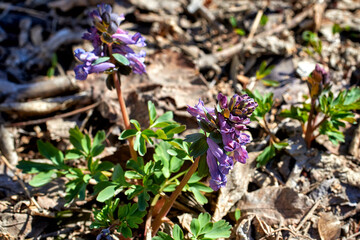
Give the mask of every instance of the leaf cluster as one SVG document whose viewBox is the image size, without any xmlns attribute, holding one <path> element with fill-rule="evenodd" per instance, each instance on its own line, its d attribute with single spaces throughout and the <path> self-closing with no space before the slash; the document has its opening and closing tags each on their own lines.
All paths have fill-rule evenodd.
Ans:
<svg viewBox="0 0 360 240">
<path fill-rule="evenodd" d="M 137 203 L 133 204 L 129 203 L 129 204 L 119 206 L 119 202 L 120 202 L 119 198 L 114 201 L 108 200 L 105 205 L 101 210 L 94 210 L 94 221 L 89 228 L 106 228 L 110 226 L 115 222 L 117 223 L 116 229 L 126 238 L 132 238 L 132 229 L 137 229 L 143 221 L 143 217 L 146 215 L 146 211 L 140 211 Z"/>
<path fill-rule="evenodd" d="M 314 50 L 316 52 L 319 54 L 321 54 L 322 50 L 322 42 L 319 38 L 317 34 L 311 31 L 305 30 L 302 35 L 303 42 L 304 40 L 306 44 L 311 46 Z"/>
<path fill-rule="evenodd" d="M 190 224 L 191 236 L 191 240 L 210 240 L 222 238 L 228 238 L 231 233 L 230 228 L 231 230 L 231 225 L 227 222 L 225 220 L 221 220 L 215 223 L 211 222 L 211 218 L 210 214 L 206 213 L 201 213 L 197 219 L 193 219 Z M 170 236 L 163 232 L 159 232 L 157 236 L 152 239 L 157 240 L 184 240 L 184 233 L 178 225 L 175 225 L 173 231 L 173 237 Z"/>
<path fill-rule="evenodd" d="M 266 81 L 264 78 L 269 75 L 275 66 L 273 65 L 267 66 L 267 62 L 263 60 L 260 66 L 258 71 L 256 71 L 256 79 L 261 81 L 265 86 L 277 87 L 279 86 L 279 82 L 278 81 L 266 79 Z"/>
<path fill-rule="evenodd" d="M 325 115 L 324 120 L 319 127 L 320 134 L 327 135 L 329 139 L 333 144 L 337 144 L 345 141 L 343 133 L 339 131 L 340 127 L 345 127 L 345 122 L 348 122 L 352 124 L 356 123 L 355 116 L 352 111 L 360 109 L 360 87 L 355 87 L 348 90 L 342 90 L 335 98 L 333 93 L 329 91 L 326 92 L 319 97 L 319 103 L 318 110 L 322 112 Z"/>
<path fill-rule="evenodd" d="M 43 156 L 51 161 L 51 164 L 28 161 L 20 161 L 17 167 L 23 170 L 24 173 L 35 173 L 35 175 L 30 182 L 30 186 L 38 187 L 42 186 L 50 182 L 57 177 L 66 176 L 70 181 L 66 185 L 66 196 L 65 198 L 68 204 L 78 196 L 81 200 L 85 200 L 86 186 L 93 177 L 97 182 L 108 178 L 104 173 L 114 167 L 113 164 L 109 162 L 102 162 L 98 159 L 94 160 L 95 157 L 102 153 L 105 147 L 103 143 L 105 139 L 105 131 L 99 131 L 92 141 L 89 135 L 85 134 L 82 134 L 78 127 L 69 130 L 70 136 L 70 141 L 74 148 L 66 152 L 65 157 L 62 152 L 49 142 L 44 142 L 40 140 L 37 142 L 38 150 Z M 87 163 L 87 170 L 68 166 L 65 161 L 72 159 L 84 159 Z"/>
</svg>

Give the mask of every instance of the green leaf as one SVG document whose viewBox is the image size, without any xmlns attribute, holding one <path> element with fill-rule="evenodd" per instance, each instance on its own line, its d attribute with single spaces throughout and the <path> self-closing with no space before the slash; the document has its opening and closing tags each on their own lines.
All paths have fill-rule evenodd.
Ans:
<svg viewBox="0 0 360 240">
<path fill-rule="evenodd" d="M 288 143 L 287 142 L 283 142 L 277 143 L 273 142 L 273 146 L 274 146 L 276 150 L 280 150 L 286 148 L 284 147 L 288 146 Z"/>
<path fill-rule="evenodd" d="M 114 171 L 112 177 L 112 181 L 116 182 L 120 184 L 125 185 L 126 183 L 126 181 L 124 177 L 124 172 L 120 164 L 116 164 L 114 168 Z"/>
<path fill-rule="evenodd" d="M 143 191 L 138 197 L 138 207 L 140 211 L 145 211 L 145 210 L 148 206 L 147 200 L 148 201 L 150 199 L 150 195 L 145 191 Z"/>
<path fill-rule="evenodd" d="M 195 158 L 197 157 L 205 154 L 208 148 L 208 147 L 205 135 L 204 137 L 192 143 L 189 149 L 190 151 L 190 156 L 191 156 Z"/>
<path fill-rule="evenodd" d="M 108 161 L 103 161 L 105 162 L 102 162 L 97 166 L 96 171 L 107 171 L 114 167 L 114 164 Z"/>
<path fill-rule="evenodd" d="M 200 223 L 198 219 L 192 219 L 190 226 L 190 229 L 193 235 L 197 237 L 200 232 L 201 228 L 200 230 Z"/>
<path fill-rule="evenodd" d="M 43 172 L 47 172 L 51 170 L 58 169 L 58 167 L 57 166 L 43 163 L 34 162 L 22 160 L 23 161 L 20 161 L 16 167 L 19 169 L 20 169 L 25 173 L 34 173 Z"/>
<path fill-rule="evenodd" d="M 203 177 L 208 175 L 209 174 L 209 170 L 206 159 L 206 155 L 205 154 L 201 156 L 200 159 L 198 168 L 198 172 L 197 172 L 200 177 Z"/>
<path fill-rule="evenodd" d="M 186 136 L 185 137 L 184 141 L 189 142 L 194 142 L 200 140 L 200 139 L 205 137 L 205 135 L 201 133 L 193 133 L 195 134 L 190 134 Z"/>
<path fill-rule="evenodd" d="M 123 140 L 134 136 L 137 134 L 138 130 L 134 129 L 127 129 L 129 130 L 125 130 L 120 134 L 119 139 L 119 140 Z"/>
<path fill-rule="evenodd" d="M 179 225 L 175 224 L 174 228 L 173 229 L 173 234 L 174 240 L 184 240 L 184 234 Z"/>
<path fill-rule="evenodd" d="M 146 145 L 146 141 L 145 139 L 141 134 L 138 140 L 136 139 L 137 140 L 139 145 L 138 148 L 138 152 L 140 156 L 144 156 L 146 154 L 147 150 Z"/>
<path fill-rule="evenodd" d="M 81 143 L 84 136 L 81 132 L 77 126 L 76 127 L 69 130 L 70 136 L 70 141 L 75 148 L 80 150 L 84 151 L 84 150 Z"/>
<path fill-rule="evenodd" d="M 262 15 L 261 19 L 260 20 L 260 24 L 261 26 L 265 26 L 268 21 L 268 17 L 266 15 Z"/>
<path fill-rule="evenodd" d="M 44 185 L 52 181 L 53 179 L 56 175 L 54 170 L 51 170 L 47 172 L 41 172 L 33 177 L 29 184 L 34 187 L 39 187 Z"/>
<path fill-rule="evenodd" d="M 240 219 L 241 215 L 241 210 L 238 208 L 236 208 L 235 213 L 235 220 L 238 221 Z"/>
<path fill-rule="evenodd" d="M 265 79 L 261 79 L 261 81 L 265 86 L 274 87 L 278 87 L 280 84 L 278 81 Z"/>
<path fill-rule="evenodd" d="M 111 58 L 109 57 L 99 57 L 99 58 L 95 60 L 92 64 L 93 66 L 107 61 Z"/>
<path fill-rule="evenodd" d="M 69 160 L 74 159 L 79 159 L 83 157 L 84 157 L 83 151 L 82 153 L 80 150 L 76 149 L 72 149 L 70 150 L 69 150 L 66 152 L 65 159 Z"/>
<path fill-rule="evenodd" d="M 105 141 L 106 137 L 105 131 L 101 130 L 103 131 L 98 131 L 95 136 L 93 140 L 93 147 L 95 147 L 99 145 L 103 145 L 101 144 Z"/>
<path fill-rule="evenodd" d="M 167 234 L 163 232 L 158 232 L 157 234 L 160 236 L 153 237 L 152 240 L 172 240 L 174 239 Z"/>
<path fill-rule="evenodd" d="M 200 226 L 200 228 L 203 228 L 206 224 L 210 222 L 211 218 L 210 214 L 206 213 L 201 213 L 200 215 L 199 213 L 198 219 Z"/>
<path fill-rule="evenodd" d="M 258 162 L 257 166 L 262 166 L 266 165 L 269 160 L 275 156 L 275 147 L 272 145 L 270 145 L 266 147 L 261 154 L 257 157 L 256 161 Z"/>
<path fill-rule="evenodd" d="M 216 239 L 221 238 L 229 238 L 231 233 L 230 228 L 231 230 L 231 225 L 225 221 L 224 220 L 220 220 L 220 221 L 214 223 L 212 230 L 204 234 L 204 238 Z"/>
<path fill-rule="evenodd" d="M 241 36 L 245 36 L 246 33 L 244 29 L 240 28 L 236 28 L 235 31 L 235 33 Z"/>
<path fill-rule="evenodd" d="M 152 125 L 153 124 L 155 120 L 157 115 L 156 110 L 154 103 L 153 103 L 150 101 L 148 101 L 148 107 L 149 117 L 150 125 Z"/>
<path fill-rule="evenodd" d="M 229 21 L 233 28 L 236 28 L 237 26 L 237 21 L 235 17 L 233 16 L 232 15 L 229 19 Z"/>
<path fill-rule="evenodd" d="M 208 201 L 206 197 L 196 188 L 194 187 L 190 187 L 189 190 L 193 193 L 195 198 L 199 204 L 203 205 L 207 203 L 208 203 Z"/>
<path fill-rule="evenodd" d="M 170 168 L 169 166 L 170 172 L 175 173 L 179 171 L 184 162 L 182 159 L 176 157 L 172 157 L 170 160 Z M 169 149 L 168 152 L 168 154 L 170 150 L 171 152 L 171 149 Z"/>
<path fill-rule="evenodd" d="M 38 148 L 40 153 L 45 157 L 50 160 L 56 165 L 59 166 L 64 165 L 64 158 L 63 153 L 52 145 L 51 143 L 47 142 L 46 143 L 40 140 L 38 140 L 37 143 Z"/>
<path fill-rule="evenodd" d="M 118 53 L 115 53 L 111 55 L 115 58 L 115 60 L 123 65 L 128 66 L 130 63 L 128 59 L 124 56 Z"/>
<path fill-rule="evenodd" d="M 161 129 L 157 129 L 155 133 L 156 133 L 158 139 L 167 139 L 168 138 L 164 131 Z"/>
<path fill-rule="evenodd" d="M 131 228 L 130 228 L 127 226 L 122 228 L 121 229 L 120 231 L 125 238 L 131 238 L 132 236 L 132 232 Z"/>
<path fill-rule="evenodd" d="M 137 120 L 133 119 L 130 120 L 130 121 L 135 127 L 138 131 L 141 131 L 141 127 L 139 122 Z"/>
<path fill-rule="evenodd" d="M 172 121 L 173 117 L 173 112 L 169 111 L 165 113 L 158 118 L 156 120 L 150 127 L 151 128 L 156 128 L 163 127 L 169 125 L 169 121 Z M 166 125 L 163 124 L 165 123 Z"/>
<path fill-rule="evenodd" d="M 100 202 L 104 202 L 109 199 L 113 197 L 115 195 L 116 189 L 119 187 L 116 185 L 112 185 L 108 186 L 101 191 L 99 193 L 96 199 L 96 200 Z"/>
<path fill-rule="evenodd" d="M 98 156 L 99 155 L 104 151 L 105 147 L 105 145 L 96 145 L 96 146 L 92 148 L 91 152 L 91 156 L 94 157 Z"/>
</svg>

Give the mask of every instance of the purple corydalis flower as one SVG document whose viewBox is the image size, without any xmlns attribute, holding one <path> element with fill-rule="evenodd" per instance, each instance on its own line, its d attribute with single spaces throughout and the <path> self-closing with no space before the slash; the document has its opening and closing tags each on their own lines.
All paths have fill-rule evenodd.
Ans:
<svg viewBox="0 0 360 240">
<path fill-rule="evenodd" d="M 246 124 L 250 123 L 250 117 L 257 106 L 256 102 L 246 94 L 241 96 L 236 94 L 228 101 L 227 97 L 220 93 L 218 95 L 218 108 L 205 108 L 204 104 L 200 99 L 198 104 L 193 107 L 188 106 L 187 111 L 196 118 L 201 128 L 207 133 L 212 133 L 213 135 L 206 134 L 208 147 L 207 154 L 207 161 L 211 177 L 210 186 L 215 191 L 226 185 L 226 174 L 233 168 L 234 160 L 244 164 L 248 158 L 248 154 L 245 147 L 250 141 L 250 136 L 242 132 L 242 131 L 246 129 Z M 222 143 L 218 145 L 212 138 L 217 139 L 221 137 Z"/>
<path fill-rule="evenodd" d="M 204 105 L 204 103 L 200 98 L 198 104 L 193 107 L 192 107 L 188 105 L 187 111 L 193 116 L 197 118 L 197 120 L 201 120 L 202 119 L 208 121 L 206 122 L 210 122 L 211 121 L 207 119 L 206 115 L 205 110 L 212 116 L 215 117 L 215 109 L 213 108 L 206 108 Z"/>
<path fill-rule="evenodd" d="M 74 53 L 76 58 L 83 63 L 75 67 L 74 70 L 76 75 L 76 79 L 80 80 L 84 80 L 87 78 L 88 74 L 94 73 L 98 73 L 103 72 L 111 68 L 115 67 L 115 65 L 111 63 L 107 62 L 100 63 L 95 65 L 93 65 L 94 61 L 100 58 L 93 53 L 91 52 L 86 52 L 85 50 L 81 49 L 76 49 Z"/>
</svg>

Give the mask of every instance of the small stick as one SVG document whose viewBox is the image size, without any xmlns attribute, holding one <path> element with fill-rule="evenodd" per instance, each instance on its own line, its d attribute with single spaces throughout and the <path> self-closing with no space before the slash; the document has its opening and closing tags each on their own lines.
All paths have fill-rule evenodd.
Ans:
<svg viewBox="0 0 360 240">
<path fill-rule="evenodd" d="M 27 196 L 30 200 L 37 208 L 40 211 L 38 212 L 43 212 L 43 210 L 39 205 L 35 199 L 35 198 L 31 196 L 30 192 L 24 183 L 21 179 L 15 172 L 15 167 L 14 167 L 9 163 L 5 157 L 1 155 L 1 158 L 2 160 L 5 164 L 12 172 L 15 176 L 16 176 L 17 180 L 22 187 L 24 189 Z"/>
<path fill-rule="evenodd" d="M 296 231 L 299 231 L 306 221 L 311 217 L 318 206 L 320 203 L 321 199 L 320 197 L 317 201 L 309 211 L 306 215 L 301 221 L 296 228 Z"/>
<path fill-rule="evenodd" d="M 263 10 L 259 10 L 255 18 L 253 23 L 249 34 L 247 39 L 246 40 L 246 41 L 250 41 L 254 36 L 260 22 L 261 18 L 263 14 Z"/>
<path fill-rule="evenodd" d="M 358 232 L 346 238 L 346 240 L 350 240 L 360 235 L 360 232 Z"/>
<path fill-rule="evenodd" d="M 278 229 L 277 229 L 267 234 L 259 239 L 260 240 L 265 240 L 268 236 L 272 236 L 271 235 L 280 231 L 288 231 L 294 235 L 295 237 L 299 237 L 300 236 L 304 238 L 309 239 L 311 240 L 312 239 L 306 236 L 300 235 L 295 232 L 289 228 L 280 228 Z"/>
</svg>

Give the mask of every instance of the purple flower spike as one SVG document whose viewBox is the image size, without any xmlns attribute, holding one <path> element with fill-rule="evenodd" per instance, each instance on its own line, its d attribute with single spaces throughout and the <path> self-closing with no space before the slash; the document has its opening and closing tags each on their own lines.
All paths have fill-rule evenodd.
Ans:
<svg viewBox="0 0 360 240">
<path fill-rule="evenodd" d="M 246 163 L 248 156 L 245 145 L 250 142 L 250 136 L 242 132 L 243 130 L 247 129 L 246 124 L 250 123 L 250 117 L 257 106 L 257 103 L 247 95 L 234 95 L 228 103 L 227 97 L 220 93 L 218 95 L 218 107 L 209 109 L 204 107 L 204 103 L 200 99 L 198 104 L 193 107 L 188 106 L 187 111 L 198 120 L 200 127 L 206 132 L 208 149 L 207 152 L 207 161 L 211 177 L 210 186 L 215 191 L 226 185 L 226 176 L 233 167 L 235 161 L 242 163 Z M 212 139 L 217 139 L 221 137 L 222 141 L 222 144 L 218 144 Z M 210 123 L 211 127 L 207 128 L 203 123 Z M 211 118 L 207 115 L 206 112 L 210 114 Z M 214 135 L 208 135 L 209 133 Z"/>
</svg>

